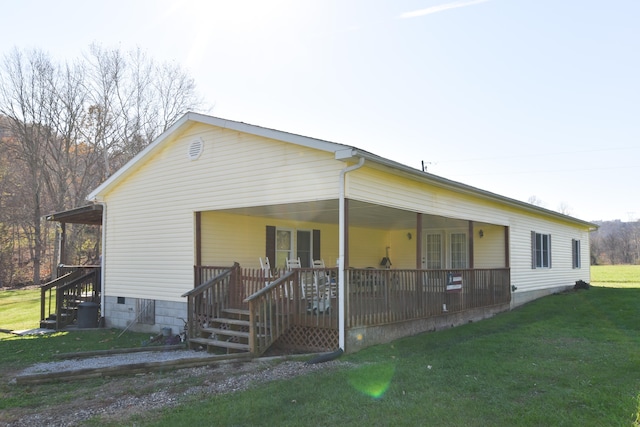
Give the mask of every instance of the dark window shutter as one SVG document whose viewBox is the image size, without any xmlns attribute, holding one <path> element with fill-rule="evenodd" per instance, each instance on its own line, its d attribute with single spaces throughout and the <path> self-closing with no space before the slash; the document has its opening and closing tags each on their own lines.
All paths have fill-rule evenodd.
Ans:
<svg viewBox="0 0 640 427">
<path fill-rule="evenodd" d="M 313 246 L 312 250 L 313 252 L 312 261 L 322 259 L 321 254 L 321 249 L 320 230 L 313 229 Z"/>
<path fill-rule="evenodd" d="M 266 243 L 265 254 L 269 261 L 272 266 L 275 266 L 276 256 L 275 257 L 276 247 L 276 226 L 266 226 Z"/>
<path fill-rule="evenodd" d="M 549 262 L 548 267 L 551 268 L 552 268 L 552 245 L 551 236 L 549 233 L 548 238 L 548 252 Z"/>
</svg>

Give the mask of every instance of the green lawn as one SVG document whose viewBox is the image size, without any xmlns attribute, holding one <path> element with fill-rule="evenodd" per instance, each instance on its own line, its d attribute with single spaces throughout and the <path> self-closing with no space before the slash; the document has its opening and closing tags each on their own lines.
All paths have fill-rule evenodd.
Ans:
<svg viewBox="0 0 640 427">
<path fill-rule="evenodd" d="M 40 289 L 30 289 L 26 290 L 0 290 L 0 329 L 15 330 L 25 330 L 39 327 L 40 313 Z"/>
<path fill-rule="evenodd" d="M 621 289 L 593 287 L 589 290 L 550 296 L 488 320 L 434 333 L 429 333 L 366 349 L 356 354 L 343 356 L 342 360 L 353 362 L 357 366 L 336 372 L 327 372 L 261 386 L 249 391 L 219 396 L 202 396 L 176 409 L 171 409 L 149 425 L 172 426 L 196 425 L 204 417 L 210 425 L 373 425 L 500 426 L 639 426 L 640 378 L 640 289 Z"/>
<path fill-rule="evenodd" d="M 340 359 L 351 363 L 348 367 L 260 385 L 246 391 L 222 395 L 184 395 L 179 406 L 134 417 L 128 425 L 189 426 L 208 425 L 358 426 L 362 425 L 515 426 L 640 426 L 640 282 L 636 268 L 594 267 L 591 289 L 549 296 L 490 319 L 434 333 L 427 333 L 366 349 Z M 105 330 L 104 335 L 60 333 L 44 338 L 23 338 L 0 335 L 0 355 L 14 368 L 27 365 L 35 360 L 49 360 L 55 352 L 126 346 L 115 331 Z M 47 399 L 55 385 L 21 386 L 1 384 L 0 389 L 0 409 L 38 405 Z M 83 387 L 97 394 L 100 384 L 97 380 L 67 384 L 78 393 L 83 393 Z M 128 344 L 132 345 L 141 338 L 132 334 Z M 98 420 L 92 420 L 92 425 L 104 425 Z M 4 307 L 0 306 L 0 319 L 4 316 Z"/>
<path fill-rule="evenodd" d="M 640 287 L 640 265 L 617 265 L 615 266 L 603 265 L 601 266 L 591 266 L 591 284 L 598 286 L 613 287 Z"/>
</svg>

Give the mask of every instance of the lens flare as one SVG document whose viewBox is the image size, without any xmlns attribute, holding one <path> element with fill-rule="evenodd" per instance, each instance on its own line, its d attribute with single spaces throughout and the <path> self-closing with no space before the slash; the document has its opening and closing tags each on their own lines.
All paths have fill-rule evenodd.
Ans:
<svg viewBox="0 0 640 427">
<path fill-rule="evenodd" d="M 349 383 L 357 390 L 368 396 L 375 398 L 381 398 L 388 388 L 395 372 L 395 364 L 387 362 L 373 365 L 367 365 L 350 372 L 349 377 Z"/>
</svg>

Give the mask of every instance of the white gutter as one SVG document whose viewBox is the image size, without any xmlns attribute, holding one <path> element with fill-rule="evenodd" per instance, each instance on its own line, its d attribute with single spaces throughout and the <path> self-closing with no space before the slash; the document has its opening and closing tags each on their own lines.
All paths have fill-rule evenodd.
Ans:
<svg viewBox="0 0 640 427">
<path fill-rule="evenodd" d="M 338 286 L 339 295 L 338 299 L 339 303 L 339 347 L 345 352 L 345 326 L 346 322 L 345 315 L 346 300 L 345 295 L 345 254 L 346 250 L 345 245 L 345 234 L 346 230 L 345 217 L 345 178 L 347 173 L 360 168 L 365 164 L 365 157 L 360 157 L 357 164 L 347 167 L 340 171 L 339 182 L 340 187 L 339 202 L 339 239 L 338 278 L 339 288 Z"/>
</svg>

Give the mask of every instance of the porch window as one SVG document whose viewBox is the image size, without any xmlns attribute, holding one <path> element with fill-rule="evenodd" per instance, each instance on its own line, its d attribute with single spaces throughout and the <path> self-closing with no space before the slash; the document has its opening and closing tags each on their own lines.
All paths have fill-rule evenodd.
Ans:
<svg viewBox="0 0 640 427">
<path fill-rule="evenodd" d="M 442 234 L 426 234 L 426 269 L 442 269 Z"/>
<path fill-rule="evenodd" d="M 532 269 L 541 268 L 551 268 L 551 235 L 547 234 L 537 233 L 532 231 Z"/>
<path fill-rule="evenodd" d="M 293 257 L 292 248 L 293 250 L 293 241 L 292 239 L 293 235 L 292 230 L 284 229 L 276 229 L 276 260 L 275 267 L 284 267 L 286 264 L 286 259 L 289 259 Z"/>
<path fill-rule="evenodd" d="M 457 269 L 460 268 L 467 268 L 467 238 L 466 233 L 452 233 L 450 237 L 451 243 L 451 268 Z"/>
<path fill-rule="evenodd" d="M 581 249 L 581 244 L 580 240 L 572 239 L 572 267 L 575 269 L 581 268 L 581 258 L 580 253 L 581 255 L 580 247 Z"/>
</svg>

